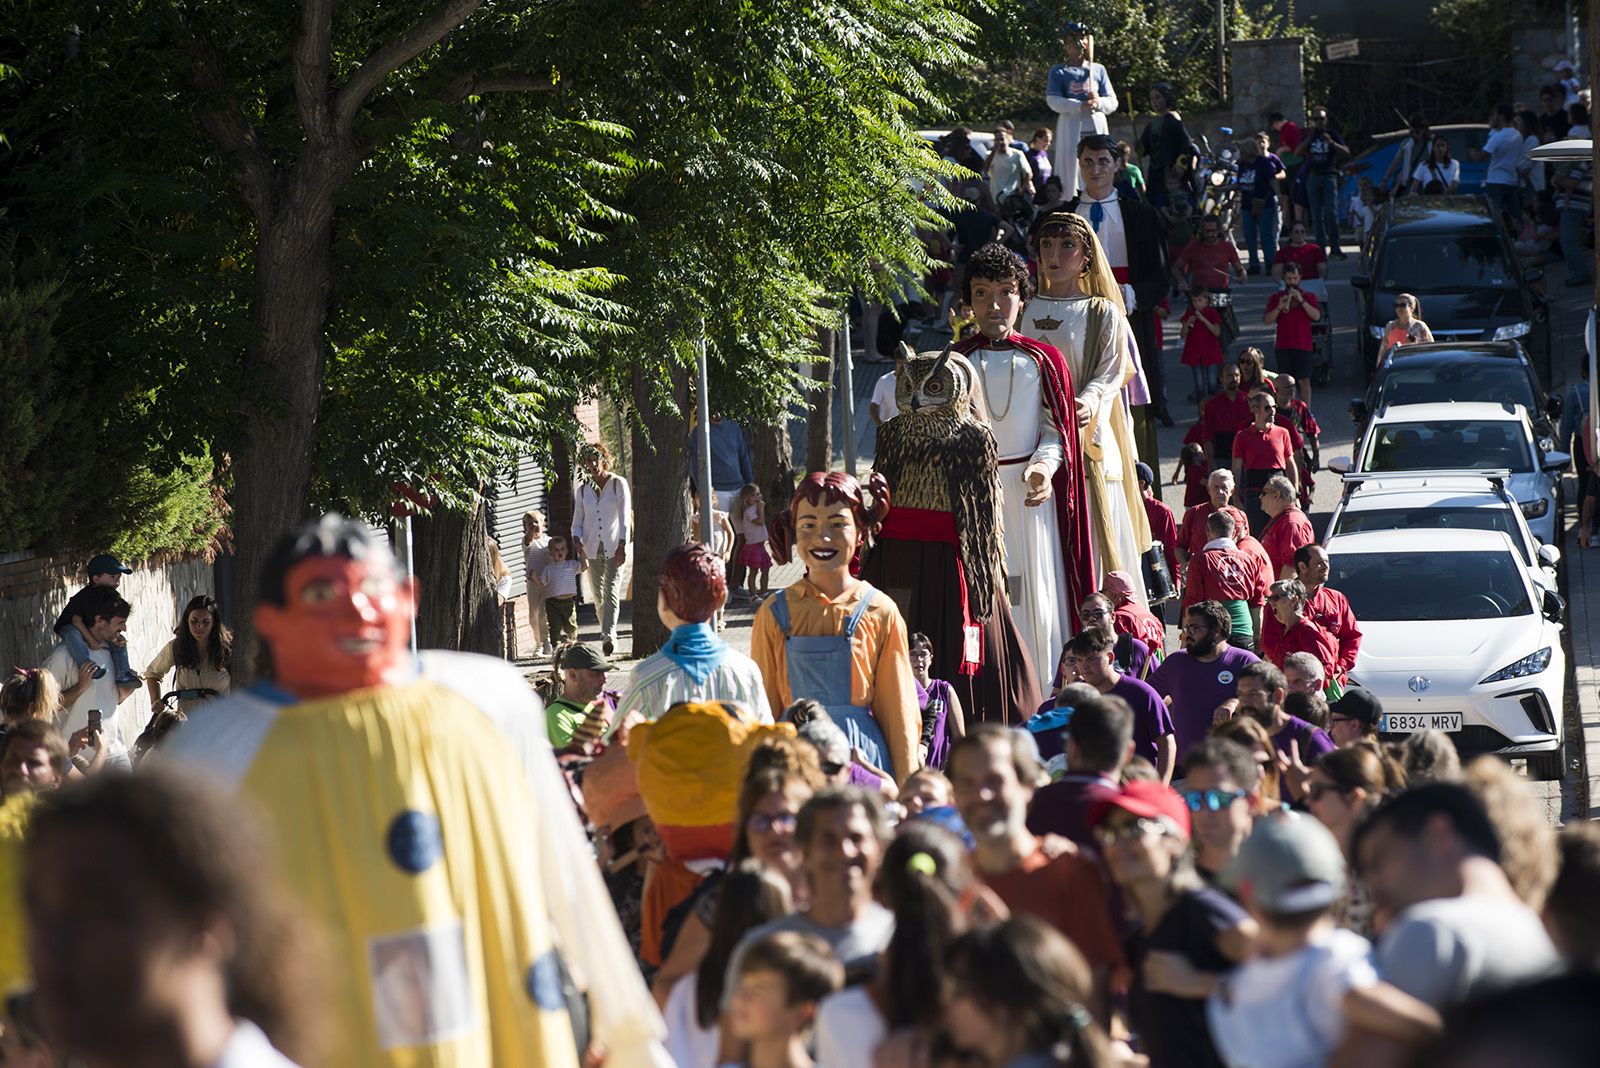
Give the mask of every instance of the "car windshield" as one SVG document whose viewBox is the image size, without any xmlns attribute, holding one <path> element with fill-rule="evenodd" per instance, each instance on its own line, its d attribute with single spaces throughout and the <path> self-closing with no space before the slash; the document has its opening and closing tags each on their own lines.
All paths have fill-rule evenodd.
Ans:
<svg viewBox="0 0 1600 1068">
<path fill-rule="evenodd" d="M 1530 599 L 1516 559 L 1503 550 L 1453 552 L 1332 553 L 1328 583 L 1346 596 L 1358 621 L 1425 621 L 1503 618 L 1532 614 Z"/>
<path fill-rule="evenodd" d="M 1403 360 L 1392 361 L 1381 381 L 1376 400 L 1378 411 L 1393 405 L 1441 402 L 1509 402 L 1521 405 L 1529 412 L 1539 411 L 1526 370 L 1517 362 L 1509 359 L 1464 357 L 1460 360 L 1408 363 Z"/>
<path fill-rule="evenodd" d="M 1503 247 L 1496 231 L 1484 230 L 1449 235 L 1433 234 L 1411 236 L 1397 235 L 1385 244 L 1379 276 L 1383 289 L 1425 293 L 1515 286 L 1515 282 L 1506 262 Z"/>
<path fill-rule="evenodd" d="M 1482 470 L 1490 469 L 1531 470 L 1527 439 L 1519 425 L 1505 421 L 1481 422 L 1456 420 L 1428 422 L 1396 422 L 1379 425 L 1375 430 L 1363 470 L 1371 472 L 1463 469 Z"/>
<path fill-rule="evenodd" d="M 1521 532 L 1517 527 L 1509 505 L 1491 506 L 1456 506 L 1445 504 L 1414 508 L 1348 509 L 1341 513 L 1336 529 L 1330 531 L 1328 536 L 1376 531 L 1422 529 L 1461 529 L 1498 530 L 1506 533 L 1526 563 L 1532 565 Z"/>
</svg>

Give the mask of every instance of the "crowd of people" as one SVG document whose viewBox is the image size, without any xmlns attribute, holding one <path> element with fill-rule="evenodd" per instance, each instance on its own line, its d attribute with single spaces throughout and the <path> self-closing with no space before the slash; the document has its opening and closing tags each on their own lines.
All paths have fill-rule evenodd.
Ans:
<svg viewBox="0 0 1600 1068">
<path fill-rule="evenodd" d="M 59 641 L 40 669 L 15 668 L 0 690 L 0 1053 L 29 1066 L 612 1065 L 622 1068 L 1028 1068 L 1064 1064 L 1294 1068 L 1308 1065 L 1577 1066 L 1593 1056 L 1600 836 L 1590 824 L 1548 827 L 1526 783 L 1495 757 L 1462 764 L 1449 738 L 1429 730 L 1386 744 L 1381 702 L 1349 680 L 1363 636 L 1305 511 L 1318 458 L 1308 359 L 1322 262 L 1338 252 L 1331 177 L 1347 148 L 1318 108 L 1304 132 L 1280 115 L 1253 145 L 1249 269 L 1216 218 L 1176 242 L 1189 142 L 1163 85 L 1136 178 L 1103 118 L 1118 102 L 1086 28 L 1073 23 L 1047 96 L 1060 121 L 1011 158 L 1009 125 L 981 172 L 1002 204 L 1069 175 L 1071 192 L 1028 221 L 1020 252 L 989 235 L 960 260 L 960 296 L 977 332 L 938 354 L 907 354 L 882 405 L 877 471 L 809 473 L 784 501 L 764 501 L 736 426 L 713 419 L 710 469 L 721 537 L 678 545 L 659 562 L 656 606 L 669 638 L 624 674 L 613 661 L 633 516 L 630 486 L 601 445 L 585 445 L 571 531 L 526 516 L 523 546 L 537 653 L 555 655 L 561 686 L 547 701 L 503 660 L 409 648 L 415 589 L 365 526 L 329 514 L 286 533 L 264 562 L 252 626 L 265 651 L 252 686 L 231 688 L 233 641 L 214 599 L 195 596 L 142 673 L 130 666 L 122 561 L 98 555 L 53 628 Z M 1159 498 L 1160 325 L 1171 293 L 1188 296 L 1180 330 L 1200 409 L 1173 480 L 1186 486 L 1181 518 Z M 1268 270 L 1282 283 L 1262 314 L 1277 329 L 1273 372 L 1255 347 L 1231 357 L 1230 281 Z M 1303 159 L 1308 214 L 1277 247 L 1283 165 L 1282 145 Z M 738 594 L 759 597 L 747 656 L 720 636 L 722 609 Z M 576 642 L 576 598 L 586 572 L 598 604 L 599 646 Z M 117 708 L 143 684 L 158 711 L 136 735 Z M 1170 649 L 1156 581 L 1164 567 L 1175 591 L 1180 640 Z M 801 577 L 768 594 L 773 562 L 801 564 Z"/>
</svg>

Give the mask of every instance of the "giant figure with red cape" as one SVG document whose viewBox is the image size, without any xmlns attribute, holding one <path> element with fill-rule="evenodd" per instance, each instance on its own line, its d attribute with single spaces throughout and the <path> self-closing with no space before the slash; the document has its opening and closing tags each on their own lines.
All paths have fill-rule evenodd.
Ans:
<svg viewBox="0 0 1600 1068">
<path fill-rule="evenodd" d="M 1035 290 L 1024 260 L 999 243 L 980 248 L 965 267 L 962 292 L 978 322 L 979 334 L 955 347 L 973 365 L 983 403 L 978 407 L 996 442 L 1001 485 L 1007 595 L 1016 622 L 1036 666 L 1049 671 L 1058 661 L 1063 644 L 1077 629 L 1076 606 L 1097 588 L 1093 537 L 1091 533 L 1073 382 L 1061 352 L 1053 346 L 1016 333 L 1014 327 L 1024 305 Z"/>
</svg>

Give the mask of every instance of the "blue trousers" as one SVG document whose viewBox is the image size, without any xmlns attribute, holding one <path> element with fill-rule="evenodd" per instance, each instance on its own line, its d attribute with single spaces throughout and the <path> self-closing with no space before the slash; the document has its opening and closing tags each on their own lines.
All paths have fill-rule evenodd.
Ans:
<svg viewBox="0 0 1600 1068">
<path fill-rule="evenodd" d="M 1269 267 L 1276 252 L 1279 227 L 1278 201 L 1276 197 L 1268 198 L 1266 209 L 1258 213 L 1250 211 L 1248 198 L 1241 213 L 1244 240 L 1251 268 L 1263 264 Z M 1258 262 L 1258 244 L 1261 258 Z"/>
<path fill-rule="evenodd" d="M 1337 216 L 1338 176 L 1334 173 L 1319 175 L 1309 175 L 1307 181 L 1307 194 L 1315 241 L 1331 256 L 1339 249 L 1339 228 Z"/>
</svg>

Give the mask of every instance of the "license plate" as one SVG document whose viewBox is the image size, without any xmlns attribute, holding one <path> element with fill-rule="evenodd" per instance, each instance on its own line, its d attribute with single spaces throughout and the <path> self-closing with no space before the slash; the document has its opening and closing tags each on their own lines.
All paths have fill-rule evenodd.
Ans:
<svg viewBox="0 0 1600 1068">
<path fill-rule="evenodd" d="M 1463 717 L 1461 713 L 1386 713 L 1381 717 L 1380 731 L 1384 733 L 1413 733 L 1426 729 L 1432 729 L 1448 733 L 1462 731 Z"/>
</svg>

